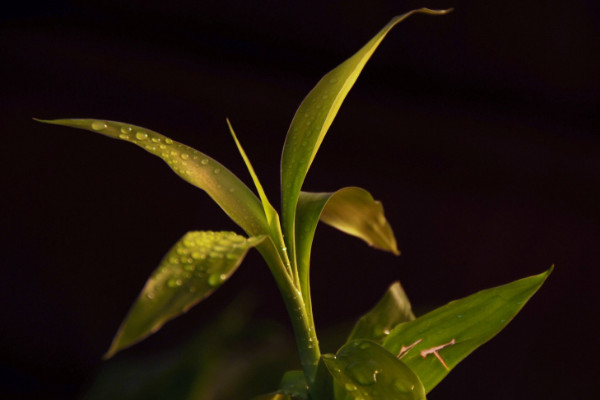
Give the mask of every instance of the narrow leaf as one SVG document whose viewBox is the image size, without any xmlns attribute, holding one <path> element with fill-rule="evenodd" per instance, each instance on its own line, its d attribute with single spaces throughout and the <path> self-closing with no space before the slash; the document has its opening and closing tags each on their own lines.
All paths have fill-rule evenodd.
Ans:
<svg viewBox="0 0 600 400">
<path fill-rule="evenodd" d="M 360 318 L 354 327 L 347 341 L 349 342 L 356 339 L 370 339 L 376 342 L 381 343 L 394 327 L 401 323 L 414 320 L 415 318 L 409 300 L 400 283 L 395 281 L 388 289 L 379 302 L 366 314 Z"/>
<path fill-rule="evenodd" d="M 412 321 L 398 325 L 384 340 L 384 347 L 401 358 L 419 377 L 428 393 L 462 360 L 478 347 L 489 340 L 506 326 L 544 282 L 552 270 L 552 268 L 544 273 L 515 281 L 511 283 L 481 291 L 465 298 L 454 301 Z"/>
<path fill-rule="evenodd" d="M 388 32 L 397 24 L 414 13 L 422 13 L 434 15 L 443 15 L 451 10 L 432 10 L 425 8 L 420 8 L 396 17 L 392 20 L 355 54 L 322 78 L 302 102 L 293 119 L 287 135 L 282 154 L 282 206 L 284 233 L 290 246 L 294 246 L 293 236 L 295 232 L 294 227 L 297 200 L 307 172 L 327 132 L 343 102 L 365 65 Z"/>
<path fill-rule="evenodd" d="M 225 212 L 228 216 L 251 236 L 268 233 L 266 218 L 260 202 L 250 189 L 230 171 L 221 164 L 205 154 L 153 131 L 140 127 L 124 123 L 112 121 L 88 119 L 61 119 L 59 120 L 37 120 L 47 123 L 89 130 L 112 138 L 124 140 L 140 146 L 150 153 L 163 159 L 181 178 L 205 191 Z"/>
<path fill-rule="evenodd" d="M 261 243 L 266 236 L 245 238 L 232 232 L 197 231 L 188 233 L 171 248 L 147 282 L 118 331 L 108 352 L 105 357 L 110 357 L 120 350 L 138 342 L 159 329 L 165 323 L 186 311 L 209 295 L 226 281 L 238 267 L 249 249 Z"/>
<path fill-rule="evenodd" d="M 425 391 L 418 377 L 405 364 L 379 345 L 371 341 L 362 339 L 353 341 L 343 346 L 338 352 L 336 356 L 329 354 L 323 356 L 324 361 L 335 381 L 335 400 L 353 399 L 376 400 L 416 400 L 425 399 Z"/>
<path fill-rule="evenodd" d="M 366 190 L 356 187 L 347 187 L 332 193 L 321 193 L 301 192 L 299 197 L 296 221 L 296 257 L 303 294 L 308 292 L 308 281 L 311 247 L 318 221 L 320 220 L 344 232 L 361 239 L 373 247 L 399 254 L 393 232 L 384 214 L 383 208 L 380 202 L 375 200 Z"/>
</svg>

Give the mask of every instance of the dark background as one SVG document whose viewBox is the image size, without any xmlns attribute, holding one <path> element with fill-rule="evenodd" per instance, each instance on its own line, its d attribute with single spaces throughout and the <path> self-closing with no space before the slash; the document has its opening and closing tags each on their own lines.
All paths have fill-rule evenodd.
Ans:
<svg viewBox="0 0 600 400">
<path fill-rule="evenodd" d="M 306 180 L 305 190 L 329 191 L 350 185 L 365 187 L 383 203 L 404 255 L 398 258 L 374 250 L 324 225 L 317 232 L 312 268 L 313 296 L 318 329 L 325 329 L 363 314 L 393 281 L 400 278 L 418 312 L 485 288 L 541 272 L 556 263 L 556 270 L 546 284 L 504 332 L 464 361 L 428 398 L 433 399 L 593 398 L 600 362 L 594 325 L 598 320 L 596 270 L 600 265 L 600 78 L 600 12 L 596 1 L 338 1 L 314 2 L 252 1 L 104 1 L 35 3 L 25 1 L 2 10 L 0 30 L 0 129 L 2 148 L 0 227 L 0 392 L 14 398 L 68 398 L 82 395 L 90 384 L 117 327 L 148 276 L 169 246 L 190 229 L 237 229 L 205 194 L 177 178 L 161 161 L 132 146 L 86 132 L 35 123 L 30 118 L 92 117 L 123 121 L 150 128 L 213 155 L 249 183 L 248 174 L 224 125 L 229 116 L 274 204 L 278 196 L 278 163 L 286 130 L 299 102 L 322 75 L 354 53 L 393 16 L 424 5 L 434 8 L 456 7 L 451 15 L 440 17 L 416 15 L 395 28 L 377 51 L 343 105 Z M 257 317 L 277 320 L 288 330 L 288 320 L 273 281 L 257 254 L 252 253 L 222 290 L 130 352 L 154 352 L 181 341 L 245 289 L 256 293 L 260 304 Z"/>
</svg>

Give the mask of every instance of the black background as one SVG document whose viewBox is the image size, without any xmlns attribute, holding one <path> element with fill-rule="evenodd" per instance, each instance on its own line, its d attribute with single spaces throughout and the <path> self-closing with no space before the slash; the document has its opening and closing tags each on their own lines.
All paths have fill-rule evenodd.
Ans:
<svg viewBox="0 0 600 400">
<path fill-rule="evenodd" d="M 305 190 L 329 191 L 350 185 L 365 187 L 383 203 L 404 255 L 398 258 L 375 250 L 324 225 L 317 231 L 312 272 L 314 306 L 318 329 L 356 318 L 377 300 L 391 281 L 401 279 L 417 311 L 556 266 L 553 276 L 505 331 L 462 363 L 428 398 L 433 399 L 593 398 L 599 360 L 594 325 L 598 320 L 596 268 L 600 267 L 600 77 L 600 15 L 597 2 L 591 1 L 353 1 L 299 2 L 267 1 L 107 1 L 20 3 L 2 11 L 0 30 L 0 129 L 2 148 L 0 230 L 0 392 L 16 397 L 69 398 L 85 390 L 127 309 L 162 255 L 186 230 L 237 229 L 205 194 L 177 178 L 161 161 L 132 146 L 86 132 L 35 123 L 30 118 L 94 117 L 128 122 L 147 127 L 208 153 L 250 182 L 225 125 L 229 116 L 274 204 L 278 196 L 278 166 L 285 133 L 296 107 L 321 76 L 355 52 L 393 16 L 424 5 L 434 8 L 456 7 L 451 15 L 440 17 L 416 15 L 395 28 L 374 55 L 341 109 L 306 179 Z M 276 287 L 257 254 L 251 253 L 235 276 L 213 296 L 133 351 L 154 351 L 184 338 L 245 288 L 258 293 L 261 303 L 259 315 L 289 325 Z"/>
</svg>

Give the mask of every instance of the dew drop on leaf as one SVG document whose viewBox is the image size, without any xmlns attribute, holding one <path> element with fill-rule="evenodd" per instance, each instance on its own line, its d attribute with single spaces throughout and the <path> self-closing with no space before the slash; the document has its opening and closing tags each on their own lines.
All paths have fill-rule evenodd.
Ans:
<svg viewBox="0 0 600 400">
<path fill-rule="evenodd" d="M 144 132 L 140 131 L 138 132 L 136 132 L 135 136 L 137 140 L 146 140 L 148 138 L 148 134 Z"/>
<path fill-rule="evenodd" d="M 107 126 L 104 122 L 100 121 L 93 121 L 91 125 L 92 129 L 98 131 L 105 129 Z"/>
</svg>

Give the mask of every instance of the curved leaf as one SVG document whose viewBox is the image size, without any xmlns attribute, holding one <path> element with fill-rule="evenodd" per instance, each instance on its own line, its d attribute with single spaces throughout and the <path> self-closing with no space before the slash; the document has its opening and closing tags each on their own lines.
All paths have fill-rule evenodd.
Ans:
<svg viewBox="0 0 600 400">
<path fill-rule="evenodd" d="M 294 255 L 294 228 L 297 200 L 306 175 L 320 146 L 342 103 L 366 64 L 380 43 L 389 31 L 397 24 L 414 13 L 421 13 L 439 15 L 449 12 L 449 10 L 431 10 L 424 7 L 401 15 L 394 18 L 365 45 L 355 54 L 333 70 L 326 74 L 309 93 L 303 101 L 297 111 L 290 126 L 283 149 L 281 166 L 282 198 L 282 216 L 284 233 Z"/>
<path fill-rule="evenodd" d="M 515 281 L 511 283 L 481 291 L 465 298 L 451 302 L 412 321 L 398 325 L 384 340 L 383 346 L 394 354 L 398 355 L 419 377 L 428 392 L 432 389 L 463 359 L 478 347 L 490 339 L 506 326 L 544 282 L 552 270 L 552 268 L 544 273 Z"/>
<path fill-rule="evenodd" d="M 391 399 L 404 400 L 416 400 L 425 399 L 425 391 L 418 377 L 405 364 L 379 345 L 371 341 L 362 339 L 353 341 L 343 346 L 338 352 L 336 356 L 329 354 L 323 356 L 324 361 L 335 381 L 335 400 L 353 399 L 374 400 L 387 400 Z"/>
<path fill-rule="evenodd" d="M 181 143 L 172 140 L 156 132 L 138 126 L 112 121 L 88 119 L 75 119 L 41 120 L 36 121 L 89 130 L 112 138 L 124 140 L 140 146 L 150 153 L 161 158 L 182 178 L 193 185 L 202 189 L 224 210 L 228 216 L 251 236 L 269 233 L 266 218 L 260 202 L 250 189 L 230 171 L 221 164 L 207 155 Z"/>
<path fill-rule="evenodd" d="M 344 232 L 361 239 L 373 247 L 399 254 L 393 232 L 384 214 L 383 208 L 380 202 L 375 200 L 366 190 L 356 187 L 347 187 L 332 193 L 323 193 L 301 192 L 299 196 L 296 220 L 296 256 L 300 280 L 305 301 L 308 301 L 308 279 L 311 247 L 318 221 L 320 220 Z"/>
<path fill-rule="evenodd" d="M 261 243 L 266 236 L 245 238 L 232 232 L 197 231 L 187 233 L 170 249 L 145 285 L 118 331 L 105 358 L 111 357 L 118 351 L 139 341 L 158 330 L 165 323 L 186 311 L 209 295 L 231 276 L 240 264 L 249 249 Z"/>
<path fill-rule="evenodd" d="M 366 314 L 359 319 L 355 325 L 347 341 L 348 342 L 357 339 L 369 339 L 381 343 L 394 327 L 401 323 L 414 320 L 415 318 L 409 300 L 400 283 L 395 281 L 388 289 L 379 302 Z"/>
</svg>

